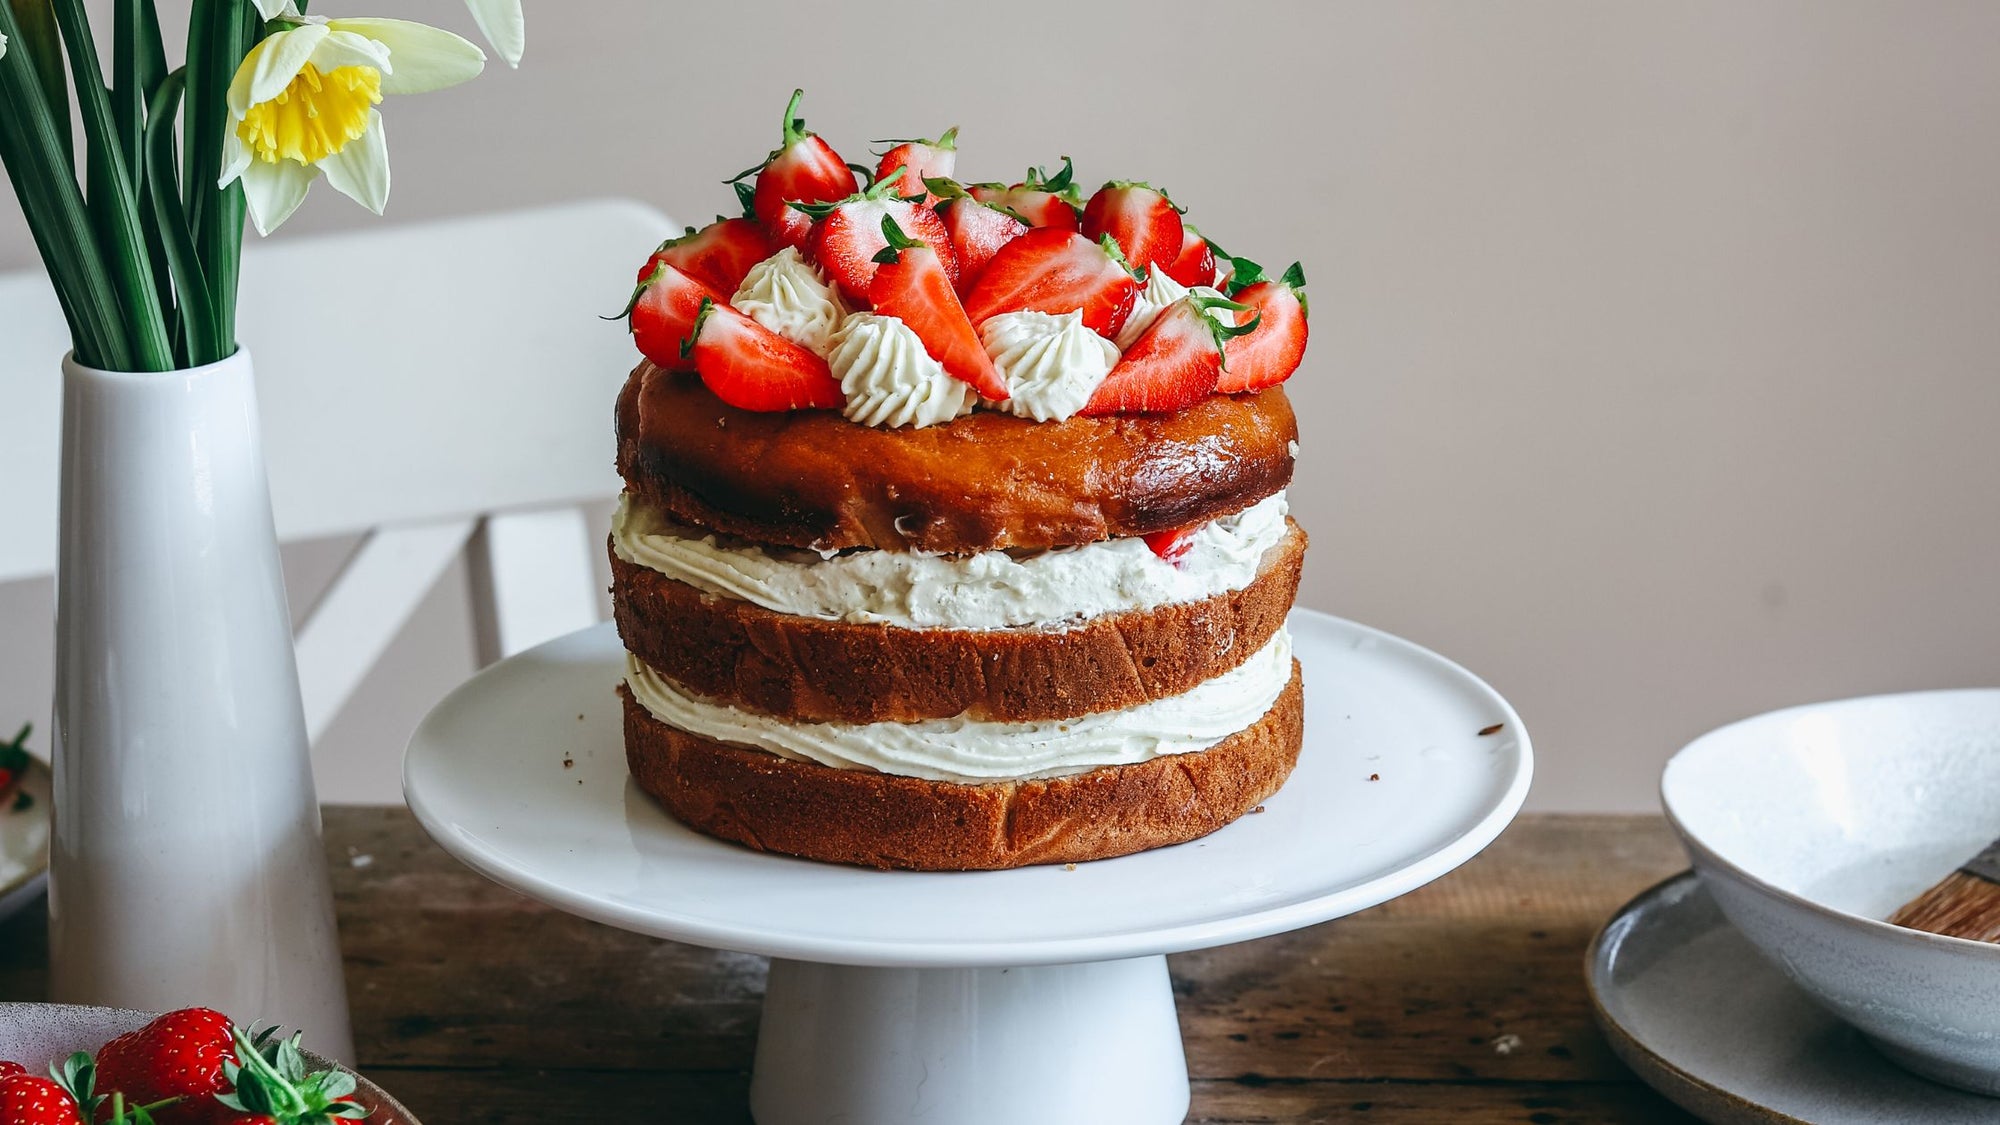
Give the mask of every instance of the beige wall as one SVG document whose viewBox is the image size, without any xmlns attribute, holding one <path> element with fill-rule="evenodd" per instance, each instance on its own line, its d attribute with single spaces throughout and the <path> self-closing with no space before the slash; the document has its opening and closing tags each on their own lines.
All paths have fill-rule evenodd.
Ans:
<svg viewBox="0 0 2000 1125">
<path fill-rule="evenodd" d="M 1065 4 L 1066 31 L 1020 8 L 915 5 L 534 3 L 527 65 L 461 91 L 389 105 L 398 222 L 594 194 L 632 194 L 694 222 L 732 205 L 719 180 L 770 147 L 785 93 L 804 84 L 809 121 L 857 159 L 866 139 L 964 128 L 963 173 L 985 180 L 1073 153 L 1086 180 L 1137 176 L 1168 186 L 1220 242 L 1274 266 L 1301 257 L 1312 279 L 1314 348 L 1293 387 L 1306 432 L 1295 501 L 1316 543 L 1303 601 L 1409 635 L 1466 663 L 1516 700 L 1543 754 L 1534 801 L 1544 808 L 1650 808 L 1658 763 L 1691 734 L 1752 711 L 1818 697 L 2000 679 L 1997 484 L 2000 480 L 2000 5 L 1935 3 Z M 321 751 L 326 792 L 348 800 L 391 792 L 394 756 L 424 705 L 469 668 L 461 585 L 454 575 Z M 46 711 L 47 591 L 0 587 L 0 717 Z M 360 217 L 323 190 L 295 224 L 301 231 L 354 225 Z M 0 268 L 31 257 L 11 208 L 0 207 Z M 357 3 L 360 8 L 463 22 L 456 4 Z M 301 590 L 338 559 L 325 548 L 294 557 Z"/>
</svg>

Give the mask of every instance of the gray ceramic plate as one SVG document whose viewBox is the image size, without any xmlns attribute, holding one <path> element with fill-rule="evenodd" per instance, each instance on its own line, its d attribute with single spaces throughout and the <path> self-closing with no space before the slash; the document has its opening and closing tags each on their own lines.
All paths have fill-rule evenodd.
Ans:
<svg viewBox="0 0 2000 1125">
<path fill-rule="evenodd" d="M 1993 1125 L 2000 1120 L 2000 1100 L 1964 1093 L 1912 1076 L 1881 1057 L 1855 1032 L 1816 1006 L 1729 926 L 1692 871 L 1649 889 L 1622 909 L 1601 931 L 1586 958 L 1586 975 L 1598 1020 L 1616 1053 L 1645 1081 L 1687 1110 L 1716 1125 L 1804 1123 L 1811 1125 Z"/>
<path fill-rule="evenodd" d="M 8 917 L 39 897 L 46 883 L 50 827 L 51 779 L 47 766 L 38 759 L 32 762 L 18 792 L 0 801 L 0 920 Z M 19 799 L 23 793 L 28 798 L 24 805 Z"/>
<path fill-rule="evenodd" d="M 41 1073 L 49 1062 L 81 1049 L 93 1052 L 115 1036 L 143 1025 L 152 1018 L 150 1014 L 111 1008 L 52 1004 L 0 1003 L 0 1057 L 24 1064 L 34 1073 Z M 369 1111 L 364 1125 L 419 1125 L 416 1118 L 396 1100 L 366 1078 L 357 1074 L 356 1102 Z M 336 1065 L 306 1051 L 309 1070 L 315 1070 Z"/>
</svg>

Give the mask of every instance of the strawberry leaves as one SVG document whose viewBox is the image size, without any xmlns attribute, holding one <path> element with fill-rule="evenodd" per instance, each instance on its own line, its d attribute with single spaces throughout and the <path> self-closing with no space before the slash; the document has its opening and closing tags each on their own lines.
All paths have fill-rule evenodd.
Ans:
<svg viewBox="0 0 2000 1125">
<path fill-rule="evenodd" d="M 270 1028 L 252 1038 L 240 1028 L 232 1028 L 238 1061 L 224 1063 L 224 1075 L 233 1091 L 216 1096 L 216 1102 L 230 1109 L 271 1118 L 278 1125 L 324 1125 L 341 1120 L 366 1118 L 368 1112 L 349 1099 L 357 1087 L 352 1075 L 337 1069 L 308 1074 L 300 1047 L 302 1032 L 280 1040 Z"/>
</svg>

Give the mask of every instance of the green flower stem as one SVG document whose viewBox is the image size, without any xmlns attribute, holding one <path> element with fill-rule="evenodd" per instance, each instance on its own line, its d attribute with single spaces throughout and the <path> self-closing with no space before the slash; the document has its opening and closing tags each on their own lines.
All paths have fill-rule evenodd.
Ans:
<svg viewBox="0 0 2000 1125">
<path fill-rule="evenodd" d="M 124 370 L 165 371 L 174 367 L 174 358 L 139 218 L 136 168 L 126 160 L 82 0 L 56 0 L 55 7 L 69 57 L 85 131 L 92 188 L 87 205 L 101 244 L 110 283 L 122 308 L 129 349 Z"/>
<path fill-rule="evenodd" d="M 225 100 L 237 64 L 245 57 L 254 38 L 255 9 L 243 0 L 193 0 L 186 74 L 186 99 L 189 107 L 182 175 L 183 202 L 212 303 L 211 327 L 219 354 L 195 352 L 195 363 L 215 362 L 235 352 L 235 314 L 246 206 L 240 181 L 225 189 L 216 187 L 222 173 L 224 131 L 231 126 Z"/>
<path fill-rule="evenodd" d="M 50 0 L 11 0 L 22 38 L 35 65 L 37 76 L 50 109 L 52 119 L 65 123 L 69 121 L 68 83 L 58 29 Z M 66 160 L 73 158 L 70 130 L 66 127 L 59 130 L 58 139 Z"/>
<path fill-rule="evenodd" d="M 213 302 L 174 183 L 174 118 L 183 93 L 185 71 L 175 71 L 162 82 L 150 105 L 146 132 L 148 192 L 155 228 L 162 235 L 162 247 L 178 299 L 179 329 L 184 363 L 213 362 L 199 357 L 213 356 L 218 349 Z"/>
<path fill-rule="evenodd" d="M 93 366 L 131 370 L 130 354 L 120 327 L 119 307 L 66 149 L 58 138 L 68 130 L 66 118 L 60 131 L 37 75 L 31 46 L 0 55 L 0 151 L 37 244 L 70 318 L 78 360 Z M 0 2 L 0 33 L 26 44 L 9 3 Z"/>
</svg>

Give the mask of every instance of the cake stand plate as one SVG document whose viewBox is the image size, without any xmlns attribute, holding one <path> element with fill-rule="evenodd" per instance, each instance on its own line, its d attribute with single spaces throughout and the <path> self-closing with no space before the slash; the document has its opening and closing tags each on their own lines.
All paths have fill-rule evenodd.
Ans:
<svg viewBox="0 0 2000 1125">
<path fill-rule="evenodd" d="M 617 685 L 625 654 L 610 624 L 564 637 L 489 668 L 443 699 L 414 733 L 405 762 L 405 793 L 420 823 L 452 855 L 496 881 L 566 912 L 656 937 L 773 957 L 750 1097 L 761 1125 L 830 1123 L 986 1125 L 1179 1122 L 1190 1095 L 1164 955 L 1267 936 L 1353 913 L 1416 889 L 1474 856 L 1512 820 L 1528 790 L 1533 761 L 1528 735 L 1508 703 L 1466 670 L 1409 642 L 1335 617 L 1297 609 L 1289 620 L 1305 681 L 1305 744 L 1295 773 L 1262 810 L 1193 843 L 1098 862 L 979 873 L 878 872 L 764 854 L 702 836 L 678 824 L 627 779 Z"/>
</svg>

